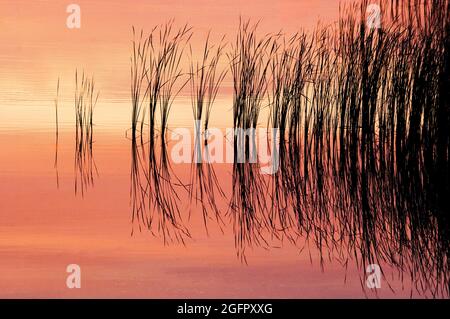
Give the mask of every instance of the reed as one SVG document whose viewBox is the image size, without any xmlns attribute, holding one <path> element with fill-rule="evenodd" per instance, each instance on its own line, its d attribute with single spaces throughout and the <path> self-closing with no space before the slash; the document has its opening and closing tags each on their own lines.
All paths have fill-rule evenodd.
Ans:
<svg viewBox="0 0 450 319">
<path fill-rule="evenodd" d="M 234 157 L 232 181 L 233 190 L 229 205 L 234 226 L 236 231 L 235 240 L 239 258 L 245 261 L 244 249 L 246 245 L 257 244 L 267 244 L 262 234 L 267 228 L 268 221 L 264 213 L 267 209 L 265 190 L 266 186 L 259 172 L 257 161 L 256 138 L 255 134 L 258 123 L 259 117 L 267 90 L 268 81 L 267 77 L 271 59 L 275 54 L 278 48 L 276 42 L 277 35 L 265 35 L 260 38 L 257 34 L 257 24 L 252 24 L 248 21 L 240 21 L 238 33 L 235 44 L 231 46 L 231 51 L 228 55 L 233 83 L 233 123 L 234 133 L 232 137 L 234 148 Z"/>
<path fill-rule="evenodd" d="M 131 88 L 132 110 L 131 126 L 132 140 L 136 139 L 138 131 L 142 139 L 144 123 L 145 125 L 145 99 L 148 93 L 148 91 L 145 86 L 145 82 L 148 65 L 148 51 L 150 43 L 149 43 L 148 39 L 144 39 L 143 29 L 141 31 L 138 38 L 136 38 L 136 32 L 134 27 L 132 28 L 133 34 L 131 64 Z"/>
<path fill-rule="evenodd" d="M 190 194 L 191 201 L 194 197 L 196 202 L 200 202 L 202 209 L 205 228 L 207 229 L 208 212 L 211 210 L 215 215 L 216 220 L 220 221 L 220 212 L 216 204 L 216 196 L 225 197 L 224 192 L 220 186 L 214 169 L 208 158 L 204 159 L 202 155 L 202 147 L 205 147 L 206 158 L 208 153 L 208 131 L 211 112 L 221 84 L 228 70 L 218 71 L 218 65 L 225 46 L 223 37 L 221 42 L 216 48 L 210 44 L 210 34 L 208 33 L 201 60 L 194 62 L 191 49 L 190 86 L 191 92 L 192 110 L 195 124 L 194 133 L 194 151 L 191 171 Z"/>
<path fill-rule="evenodd" d="M 75 96 L 74 100 L 75 108 L 76 136 L 75 145 L 75 191 L 76 195 L 80 191 L 82 196 L 84 196 L 86 189 L 94 184 L 94 176 L 99 174 L 96 166 L 93 154 L 93 126 L 94 128 L 93 118 L 94 110 L 100 93 L 96 91 L 94 78 L 88 78 L 83 71 L 80 78 L 76 69 L 75 76 Z"/>
<path fill-rule="evenodd" d="M 227 216 L 231 217 L 238 257 L 246 262 L 246 247 L 259 246 L 269 247 L 271 240 L 288 240 L 296 245 L 300 236 L 319 249 L 321 266 L 327 259 L 336 258 L 345 265 L 352 259 L 364 270 L 367 264 L 376 263 L 397 268 L 402 278 L 409 275 L 416 291 L 433 296 L 449 295 L 448 219 L 450 180 L 450 102 L 448 90 L 450 76 L 450 13 L 448 1 L 411 0 L 382 2 L 382 28 L 370 28 L 366 23 L 367 0 L 362 0 L 342 7 L 337 24 L 317 28 L 311 33 L 258 35 L 257 24 L 240 21 L 236 40 L 227 54 L 233 86 L 233 128 L 237 131 L 255 130 L 259 125 L 261 111 L 267 107 L 269 115 L 266 126 L 279 129 L 279 171 L 270 177 L 262 177 L 257 162 L 254 134 L 231 136 L 235 152 L 232 170 L 232 189 Z M 132 141 L 133 218 L 141 220 L 151 231 L 154 218 L 164 236 L 181 240 L 190 234 L 183 225 L 175 188 L 184 188 L 171 169 L 166 153 L 165 135 L 172 103 L 185 83 L 180 61 L 184 46 L 190 38 L 190 29 L 185 27 L 170 37 L 172 27 L 167 25 L 144 37 L 142 33 L 133 48 L 132 69 L 133 130 L 143 132 L 144 125 L 148 125 L 149 143 Z M 216 70 L 223 49 L 222 44 L 214 50 L 208 36 L 201 60 L 195 64 L 191 60 L 190 80 L 193 117 L 200 124 L 203 120 L 203 135 L 208 131 L 211 110 L 224 75 Z M 212 166 L 201 163 L 201 158 L 195 157 L 199 161 L 192 168 L 189 192 L 191 198 L 201 201 L 204 218 L 211 209 L 222 223 L 215 201 L 221 192 Z M 161 153 L 155 152 L 158 110 L 160 117 Z M 193 151 L 198 156 L 202 138 L 198 138 Z M 195 131 L 202 132 L 199 124 Z"/>
<path fill-rule="evenodd" d="M 310 36 L 301 36 L 292 41 L 284 40 L 271 57 L 271 81 L 265 84 L 269 89 L 270 126 L 280 129 L 280 171 L 270 180 L 272 208 L 269 214 L 256 199 L 266 190 L 265 182 L 253 176 L 250 183 L 246 178 L 254 172 L 250 165 L 234 165 L 233 185 L 235 190 L 232 202 L 242 212 L 234 225 L 239 249 L 252 243 L 267 245 L 268 236 L 295 238 L 302 234 L 330 257 L 330 250 L 346 263 L 353 255 L 364 270 L 368 263 L 388 264 L 401 269 L 402 275 L 409 272 L 416 290 L 433 295 L 448 295 L 448 255 L 444 246 L 448 244 L 448 222 L 442 213 L 449 205 L 448 200 L 440 197 L 448 188 L 449 113 L 448 92 L 442 88 L 448 84 L 448 19 L 448 3 L 437 1 L 432 3 L 420 2 L 420 18 L 413 14 L 388 16 L 380 29 L 369 29 L 365 22 L 366 2 L 357 3 L 344 10 L 336 27 L 319 28 Z M 259 112 L 248 112 L 242 96 L 247 96 L 239 77 L 234 76 L 235 89 L 233 118 L 236 127 L 251 127 L 250 115 Z M 245 53 L 235 54 L 235 61 L 245 61 Z M 304 52 L 297 60 L 295 52 Z M 429 186 L 435 189 L 432 196 Z M 431 176 L 441 176 L 439 181 Z"/>
<path fill-rule="evenodd" d="M 183 243 L 185 237 L 189 237 L 189 233 L 182 225 L 179 207 L 179 197 L 175 186 L 177 182 L 186 189 L 171 170 L 170 164 L 167 153 L 167 145 L 165 137 L 168 127 L 168 121 L 171 108 L 175 98 L 187 83 L 186 75 L 181 68 L 181 61 L 186 46 L 192 34 L 190 28 L 186 25 L 176 30 L 173 25 L 173 20 L 164 25 L 155 27 L 145 38 L 142 30 L 139 38 L 133 41 L 133 47 L 131 73 L 132 83 L 131 87 L 132 101 L 132 157 L 134 161 L 132 165 L 132 183 L 131 194 L 133 205 L 133 216 L 138 217 L 138 221 L 144 224 L 146 228 L 152 231 L 156 222 L 156 228 L 166 242 L 178 241 Z M 141 144 L 142 152 L 147 158 L 142 159 L 141 165 L 135 162 L 139 160 L 138 148 Z M 148 145 L 145 144 L 143 138 L 144 126 L 148 126 Z M 135 140 L 138 128 L 140 128 L 141 143 Z M 160 142 L 160 152 L 156 152 L 156 143 L 158 137 Z M 158 130 L 156 121 L 158 112 L 160 116 L 160 125 Z"/>
</svg>

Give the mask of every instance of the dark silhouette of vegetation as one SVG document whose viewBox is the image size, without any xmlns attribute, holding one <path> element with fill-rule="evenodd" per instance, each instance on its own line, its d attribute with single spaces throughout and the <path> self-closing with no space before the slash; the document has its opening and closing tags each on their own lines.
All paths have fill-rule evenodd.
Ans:
<svg viewBox="0 0 450 319">
<path fill-rule="evenodd" d="M 83 71 L 80 80 L 78 74 L 78 71 L 75 72 L 75 105 L 76 125 L 75 156 L 75 193 L 81 192 L 81 195 L 84 196 L 86 189 L 94 185 L 94 176 L 99 174 L 94 160 L 93 151 L 93 125 L 94 127 L 93 118 L 94 109 L 98 99 L 99 93 L 95 93 L 95 84 L 94 79 L 86 77 Z"/>
<path fill-rule="evenodd" d="M 191 49 L 191 57 L 190 82 L 192 102 L 192 108 L 194 120 L 194 151 L 192 163 L 190 189 L 190 198 L 194 200 L 201 205 L 205 227 L 207 230 L 207 220 L 209 216 L 209 211 L 213 212 L 217 221 L 220 222 L 220 212 L 216 202 L 216 197 L 224 198 L 225 196 L 217 178 L 213 165 L 210 160 L 208 149 L 208 131 L 211 113 L 213 105 L 218 93 L 219 88 L 226 74 L 226 70 L 222 71 L 218 71 L 218 65 L 224 49 L 223 39 L 219 46 L 215 48 L 210 43 L 208 35 L 200 62 L 194 62 Z M 202 120 L 203 122 L 203 133 L 202 130 Z"/>
<path fill-rule="evenodd" d="M 139 226 L 143 225 L 152 232 L 156 223 L 158 232 L 166 242 L 176 241 L 183 242 L 185 237 L 189 237 L 188 231 L 182 226 L 177 186 L 178 178 L 172 172 L 168 159 L 167 150 L 166 135 L 170 110 L 175 97 L 187 83 L 186 76 L 181 70 L 180 61 L 183 56 L 186 44 L 191 36 L 190 28 L 186 26 L 174 31 L 173 22 L 154 28 L 147 37 L 141 32 L 139 38 L 133 40 L 133 46 L 131 74 L 132 82 L 131 88 L 132 94 L 132 182 L 131 193 L 133 212 L 133 220 L 137 219 Z M 148 141 L 144 143 L 144 127 L 148 127 Z M 157 110 L 160 116 L 160 128 L 156 128 Z M 156 149 L 156 140 L 160 141 L 158 153 Z M 140 133 L 140 142 L 136 140 Z M 184 185 L 178 185 L 185 189 Z"/>
<path fill-rule="evenodd" d="M 245 248 L 255 246 L 269 247 L 273 239 L 295 243 L 302 237 L 321 251 L 321 265 L 333 257 L 346 266 L 352 259 L 363 270 L 372 263 L 394 267 L 402 276 L 408 276 L 417 292 L 435 297 L 449 294 L 450 126 L 450 3 L 444 0 L 398 0 L 380 3 L 382 20 L 379 28 L 368 24 L 366 11 L 369 1 L 363 0 L 342 7 L 337 24 L 317 28 L 311 33 L 302 32 L 289 37 L 281 33 L 259 36 L 256 24 L 240 21 L 237 37 L 228 54 L 233 86 L 233 134 L 234 156 L 228 216 L 233 226 L 238 257 L 245 261 Z M 179 68 L 180 44 L 189 38 L 187 28 L 182 28 L 178 35 L 154 45 L 152 36 L 133 42 L 132 74 L 133 120 L 133 150 L 137 147 L 138 132 L 142 134 L 148 113 L 150 131 L 147 151 L 143 157 L 133 152 L 132 197 L 134 217 L 144 221 L 146 200 L 157 202 L 155 211 L 163 221 L 187 236 L 187 231 L 182 224 L 174 184 L 166 157 L 156 164 L 154 134 L 156 106 L 160 105 L 162 126 L 160 139 L 164 141 L 174 84 L 183 74 Z M 204 120 L 204 133 L 208 130 L 209 114 L 222 76 L 215 73 L 220 53 L 210 56 L 211 44 L 207 41 L 202 62 L 190 68 L 194 120 Z M 256 133 L 262 110 L 268 110 L 267 128 L 277 128 L 279 141 L 279 170 L 270 176 L 261 174 L 256 151 Z M 191 180 L 190 197 L 209 204 L 202 209 L 214 211 L 218 220 L 224 220 L 216 206 L 215 197 L 220 186 L 211 169 L 204 173 L 203 166 L 196 164 L 195 180 Z M 136 176 L 145 166 L 147 170 L 143 178 Z M 166 152 L 163 141 L 160 152 Z M 151 218 L 145 224 L 151 229 Z"/>
</svg>

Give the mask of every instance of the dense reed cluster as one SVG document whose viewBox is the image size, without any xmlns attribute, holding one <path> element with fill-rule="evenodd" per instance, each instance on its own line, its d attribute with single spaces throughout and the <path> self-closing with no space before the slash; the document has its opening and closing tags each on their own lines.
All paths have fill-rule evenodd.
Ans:
<svg viewBox="0 0 450 319">
<path fill-rule="evenodd" d="M 301 238 L 314 243 L 321 253 L 321 258 L 337 258 L 345 264 L 352 258 L 362 266 L 372 263 L 388 264 L 400 270 L 401 275 L 409 275 L 417 291 L 435 296 L 449 294 L 450 130 L 450 4 L 444 0 L 393 1 L 380 3 L 382 18 L 380 28 L 367 25 L 367 0 L 343 7 L 337 24 L 289 36 L 277 33 L 259 37 L 256 25 L 241 21 L 236 40 L 227 54 L 233 83 L 233 128 L 253 132 L 260 124 L 262 111 L 267 111 L 267 128 L 278 128 L 279 150 L 279 170 L 272 176 L 262 176 L 256 158 L 254 133 L 233 136 L 234 158 L 228 216 L 232 220 L 238 254 L 245 261 L 245 249 L 250 246 L 269 246 L 273 238 L 296 243 Z M 201 64 L 192 65 L 190 74 L 183 74 L 179 62 L 190 32 L 186 26 L 172 37 L 170 25 L 153 30 L 149 37 L 142 36 L 133 43 L 132 72 L 133 115 L 132 119 L 133 143 L 132 192 L 133 216 L 150 228 L 155 214 L 161 221 L 158 225 L 159 232 L 167 228 L 166 224 L 188 235 L 182 223 L 173 180 L 193 198 L 207 204 L 203 209 L 205 215 L 209 209 L 220 215 L 215 202 L 218 184 L 212 169 L 204 174 L 202 165 L 196 167 L 194 176 L 186 187 L 171 173 L 167 161 L 165 138 L 168 116 L 177 82 L 180 89 L 190 79 L 194 120 L 204 120 L 204 133 L 207 132 L 210 112 L 224 73 L 217 71 L 217 60 L 226 48 L 220 45 L 215 54 L 210 55 L 211 47 L 207 40 Z M 155 111 L 158 106 L 161 114 L 159 161 L 156 161 Z M 149 139 L 144 143 L 143 130 L 149 125 Z M 154 31 L 159 30 L 160 40 L 157 47 L 154 41 Z M 149 145 L 138 152 L 139 135 L 142 145 Z"/>
<path fill-rule="evenodd" d="M 168 159 L 166 142 L 169 114 L 174 99 L 187 82 L 181 69 L 180 62 L 192 33 L 187 25 L 175 31 L 172 21 L 164 25 L 156 27 L 145 37 L 142 30 L 138 39 L 133 28 L 134 35 L 131 74 L 132 82 L 131 87 L 133 108 L 132 109 L 132 185 L 131 194 L 133 209 L 133 219 L 139 220 L 139 226 L 143 225 L 148 229 L 152 231 L 156 228 L 166 241 L 184 241 L 184 237 L 189 236 L 188 232 L 182 225 L 180 212 L 178 191 L 175 185 L 178 181 L 171 172 L 170 163 Z M 160 144 L 157 151 L 156 139 L 158 135 Z M 158 128 L 156 121 L 159 113 L 160 123 Z"/>
<path fill-rule="evenodd" d="M 195 60 L 191 50 L 190 85 L 191 93 L 192 109 L 194 120 L 194 151 L 192 163 L 191 178 L 189 190 L 191 199 L 195 199 L 196 203 L 200 204 L 202 211 L 206 230 L 210 210 L 214 213 L 216 220 L 220 221 L 220 211 L 216 204 L 216 196 L 224 197 L 225 196 L 218 180 L 212 162 L 211 164 L 207 157 L 205 162 L 203 158 L 203 152 L 208 158 L 208 131 L 211 113 L 213 105 L 218 93 L 219 88 L 226 74 L 226 70 L 222 71 L 218 70 L 218 65 L 222 55 L 224 47 L 223 41 L 215 48 L 210 43 L 208 35 L 200 62 Z M 203 145 L 206 151 L 203 151 Z"/>
<path fill-rule="evenodd" d="M 265 240 L 261 233 L 261 229 L 265 226 L 266 220 L 263 213 L 266 209 L 266 184 L 258 170 L 256 143 L 256 131 L 261 110 L 264 106 L 264 98 L 267 91 L 269 68 L 272 59 L 275 55 L 277 47 L 274 36 L 269 35 L 259 38 L 256 33 L 257 25 L 251 25 L 249 21 L 240 21 L 238 35 L 229 55 L 230 67 L 233 80 L 233 123 L 234 133 L 232 137 L 234 149 L 234 158 L 232 178 L 232 191 L 230 206 L 237 247 L 243 247 L 254 242 L 259 245 Z M 238 255 L 245 259 L 243 251 L 238 250 Z"/>
</svg>

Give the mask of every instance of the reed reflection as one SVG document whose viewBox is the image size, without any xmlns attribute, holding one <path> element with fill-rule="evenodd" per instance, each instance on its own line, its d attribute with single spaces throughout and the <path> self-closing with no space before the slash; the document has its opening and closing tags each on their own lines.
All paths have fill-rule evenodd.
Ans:
<svg viewBox="0 0 450 319">
<path fill-rule="evenodd" d="M 133 215 L 132 219 L 138 223 L 139 231 L 143 226 L 156 235 L 161 235 L 165 243 L 176 242 L 184 242 L 186 237 L 190 237 L 189 231 L 183 224 L 180 209 L 180 198 L 178 194 L 180 188 L 186 191 L 186 186 L 182 184 L 172 171 L 171 164 L 168 157 L 166 135 L 170 110 L 175 97 L 188 82 L 184 79 L 180 64 L 186 45 L 191 36 L 191 32 L 187 25 L 175 31 L 173 21 L 152 30 L 148 36 L 141 32 L 138 39 L 133 28 L 134 39 L 133 44 L 131 75 L 132 81 L 132 104 L 133 102 L 131 137 L 132 143 L 131 196 Z M 156 116 L 160 114 L 160 125 L 157 129 Z"/>
<path fill-rule="evenodd" d="M 82 197 L 89 187 L 94 187 L 94 177 L 99 175 L 93 154 L 93 129 L 94 125 L 93 120 L 94 109 L 98 99 L 99 93 L 95 91 L 95 83 L 93 78 L 88 78 L 83 72 L 80 79 L 76 70 L 75 77 L 75 111 L 76 119 L 75 158 L 74 166 L 75 168 L 75 194 L 81 193 Z"/>
<path fill-rule="evenodd" d="M 394 1 L 381 9 L 385 19 L 379 29 L 366 25 L 367 1 L 358 2 L 343 9 L 339 20 L 335 25 L 317 28 L 313 34 L 301 33 L 288 37 L 280 33 L 258 37 L 255 25 L 241 21 L 237 38 L 228 55 L 233 83 L 233 128 L 250 132 L 258 127 L 261 109 L 267 109 L 269 113 L 267 127 L 279 129 L 279 170 L 272 175 L 262 175 L 254 155 L 255 135 L 233 136 L 234 160 L 231 170 L 231 193 L 220 201 L 228 201 L 229 209 L 225 214 L 216 208 L 216 189 L 220 187 L 211 170 L 204 174 L 203 167 L 196 165 L 195 179 L 190 182 L 191 200 L 204 202 L 203 212 L 213 211 L 223 223 L 233 225 L 237 256 L 246 263 L 246 248 L 254 246 L 270 247 L 273 239 L 295 243 L 305 241 L 320 249 L 322 264 L 328 258 L 337 259 L 343 263 L 354 262 L 364 270 L 368 264 L 377 263 L 394 267 L 404 276 L 410 277 L 417 292 L 434 296 L 449 296 L 449 242 L 450 174 L 449 165 L 450 143 L 450 9 L 446 0 L 420 1 L 414 12 L 408 5 L 413 1 Z M 174 176 L 167 158 L 164 129 L 161 129 L 161 153 L 156 153 L 152 128 L 147 142 L 143 143 L 144 112 L 143 101 L 150 101 L 150 110 L 161 102 L 158 89 L 149 78 L 168 76 L 169 82 L 183 73 L 159 69 L 162 73 L 152 73 L 153 46 L 141 34 L 139 45 L 133 44 L 132 72 L 133 118 L 131 195 L 133 216 L 153 231 L 152 220 L 159 217 L 158 230 L 167 238 L 171 228 L 178 240 L 189 234 L 177 204 L 178 198 L 174 188 L 184 185 Z M 201 120 L 202 94 L 198 89 L 205 87 L 194 83 L 194 119 Z M 175 36 L 168 54 L 176 54 L 180 38 Z M 204 62 L 202 67 L 190 71 L 197 76 L 200 69 L 211 72 Z M 163 109 L 162 125 L 166 128 L 168 114 Z M 142 135 L 137 134 L 139 123 Z M 206 102 L 213 100 L 209 94 Z"/>
<path fill-rule="evenodd" d="M 215 48 L 210 42 L 208 35 L 201 60 L 194 62 L 194 59 L 191 48 L 190 84 L 191 94 L 192 110 L 194 119 L 194 146 L 191 169 L 191 174 L 189 188 L 189 193 L 190 199 L 201 206 L 205 228 L 207 231 L 207 221 L 211 218 L 209 213 L 212 212 L 217 222 L 221 224 L 221 213 L 216 201 L 216 196 L 223 200 L 225 196 L 224 192 L 218 180 L 212 161 L 210 154 L 209 137 L 209 125 L 212 109 L 221 84 L 228 70 L 219 71 L 218 67 L 224 48 L 223 37 L 221 43 Z"/>
</svg>

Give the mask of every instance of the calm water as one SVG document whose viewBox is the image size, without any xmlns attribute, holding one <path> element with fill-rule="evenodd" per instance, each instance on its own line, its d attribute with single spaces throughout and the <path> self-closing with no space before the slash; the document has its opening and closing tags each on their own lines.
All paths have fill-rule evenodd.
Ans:
<svg viewBox="0 0 450 319">
<path fill-rule="evenodd" d="M 269 249 L 256 248 L 246 251 L 248 265 L 237 259 L 231 222 L 221 232 L 212 221 L 208 224 L 209 236 L 206 235 L 200 209 L 193 209 L 188 221 L 188 209 L 183 210 L 184 218 L 192 236 L 184 245 L 173 243 L 165 246 L 161 237 L 154 237 L 144 230 L 141 234 L 131 222 L 130 191 L 130 143 L 122 131 L 112 132 L 98 128 L 95 133 L 94 157 L 98 170 L 94 187 L 88 188 L 84 197 L 74 194 L 74 132 L 64 132 L 60 135 L 58 159 L 59 189 L 56 181 L 54 131 L 3 130 L 0 139 L 1 149 L 10 151 L 1 153 L 1 237 L 1 284 L 3 297 L 178 297 L 364 297 L 360 281 L 363 271 L 351 263 L 345 268 L 336 261 L 326 261 L 322 272 L 318 252 L 311 245 L 311 252 L 306 248 L 302 251 L 294 245 L 273 240 Z M 82 271 L 82 288 L 78 290 L 67 289 L 65 267 L 72 263 L 80 264 Z M 387 288 L 379 290 L 379 296 L 388 297 L 409 296 L 409 289 L 403 291 L 399 280 L 394 277 L 388 279 L 396 290 L 395 295 Z M 301 237 L 296 244 L 300 247 L 306 245 Z"/>
<path fill-rule="evenodd" d="M 191 203 L 185 190 L 179 187 L 181 221 L 191 235 L 183 244 L 177 241 L 166 243 L 158 231 L 139 230 L 139 221 L 132 221 L 132 145 L 127 132 L 131 126 L 131 101 L 129 87 L 131 25 L 148 29 L 173 17 L 178 21 L 192 24 L 198 32 L 192 43 L 199 43 L 209 29 L 213 30 L 213 38 L 220 38 L 222 34 L 233 35 L 237 28 L 239 14 L 256 19 L 262 18 L 261 32 L 283 29 L 287 31 L 313 27 L 318 21 L 330 21 L 338 15 L 339 1 L 287 1 L 280 1 L 198 1 L 150 1 L 138 1 L 132 5 L 117 1 L 79 1 L 82 11 L 82 29 L 73 31 L 65 27 L 65 1 L 0 1 L 0 195 L 0 297 L 76 297 L 257 298 L 410 297 L 426 297 L 412 289 L 408 274 L 403 276 L 398 268 L 382 264 L 384 275 L 381 289 L 367 290 L 365 266 L 330 248 L 319 252 L 312 238 L 298 235 L 293 243 L 286 238 L 272 238 L 266 233 L 267 243 L 245 248 L 246 263 L 238 256 L 239 248 L 235 244 L 236 228 L 230 215 L 225 213 L 221 227 L 212 219 L 205 230 L 201 207 Z M 92 172 L 92 185 L 87 185 L 84 195 L 75 192 L 75 183 L 81 179 L 76 165 L 75 120 L 73 101 L 75 68 L 94 75 L 100 96 L 94 115 L 94 142 L 91 157 L 97 169 Z M 211 118 L 212 126 L 223 128 L 231 126 L 232 80 L 226 77 Z M 181 92 L 170 115 L 170 127 L 192 127 L 191 104 L 185 92 Z M 214 167 L 227 197 L 232 193 L 232 164 L 220 164 Z M 82 289 L 66 288 L 66 267 L 70 264 L 79 264 L 82 272 Z M 56 146 L 54 102 L 58 77 L 61 82 L 59 105 L 59 138 Z M 173 165 L 173 174 L 189 183 L 190 165 Z M 224 200 L 218 205 L 225 210 L 229 202 Z"/>
</svg>

